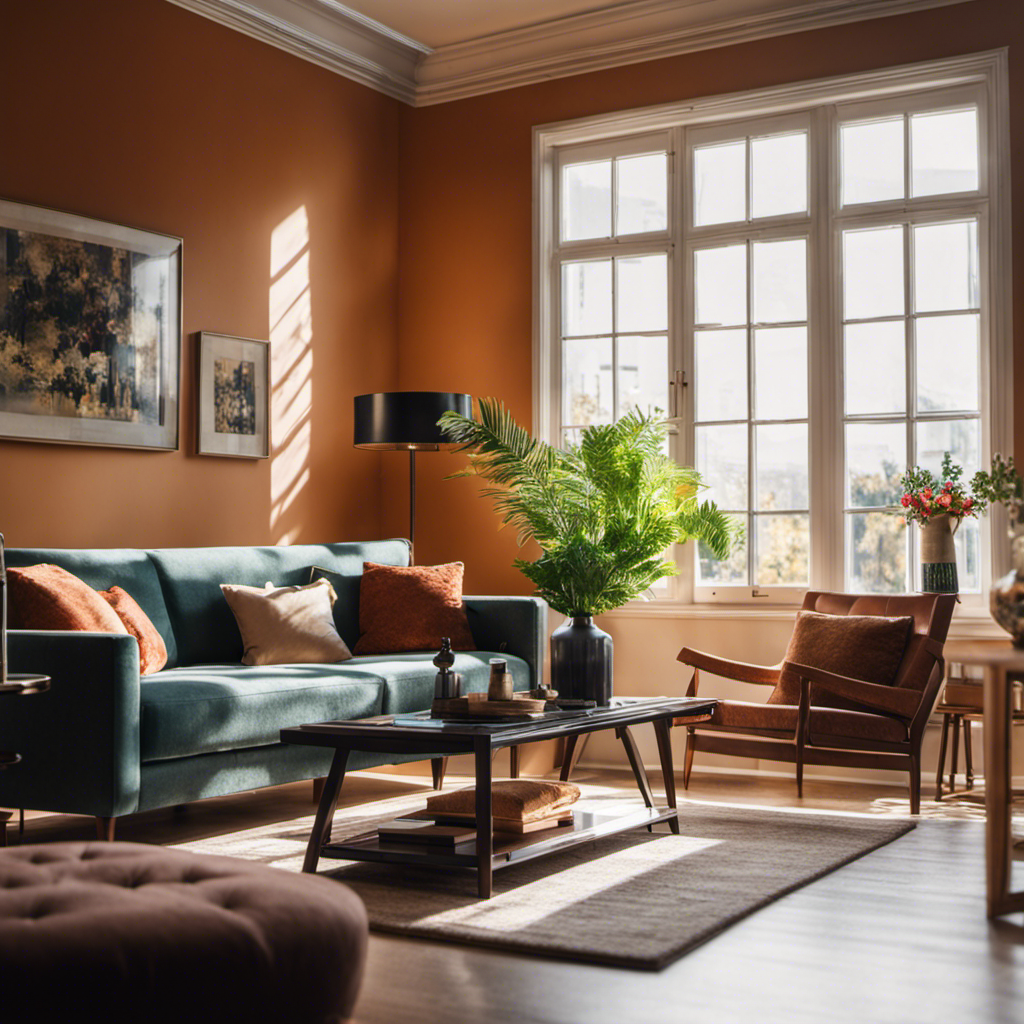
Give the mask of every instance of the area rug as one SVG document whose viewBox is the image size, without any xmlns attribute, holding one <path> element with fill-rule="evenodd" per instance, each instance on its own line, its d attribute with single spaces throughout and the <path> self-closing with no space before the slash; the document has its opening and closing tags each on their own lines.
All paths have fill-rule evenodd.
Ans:
<svg viewBox="0 0 1024 1024">
<path fill-rule="evenodd" d="M 640 829 L 495 872 L 493 899 L 479 901 L 473 872 L 440 872 L 396 866 L 321 860 L 320 871 L 349 885 L 364 899 L 374 931 L 634 969 L 658 970 L 759 908 L 912 830 L 913 822 L 684 803 L 680 809 L 681 835 Z M 256 860 L 298 871 L 312 821 L 311 817 L 184 844 L 180 848 Z M 423 806 L 423 796 L 405 797 L 339 810 L 333 830 L 334 838 L 357 834 L 396 814 Z M 623 792 L 603 794 L 585 789 L 586 805 L 620 804 Z"/>
</svg>

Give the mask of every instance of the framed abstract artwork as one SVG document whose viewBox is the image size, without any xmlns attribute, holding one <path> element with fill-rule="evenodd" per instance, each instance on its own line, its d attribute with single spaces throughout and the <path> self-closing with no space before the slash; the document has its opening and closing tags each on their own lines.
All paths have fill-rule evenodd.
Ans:
<svg viewBox="0 0 1024 1024">
<path fill-rule="evenodd" d="M 269 342 L 205 332 L 199 334 L 198 454 L 254 458 L 269 458 Z"/>
<path fill-rule="evenodd" d="M 0 199 L 0 437 L 34 441 L 174 450 L 179 446 L 178 408 L 182 309 L 182 239 Z"/>
</svg>

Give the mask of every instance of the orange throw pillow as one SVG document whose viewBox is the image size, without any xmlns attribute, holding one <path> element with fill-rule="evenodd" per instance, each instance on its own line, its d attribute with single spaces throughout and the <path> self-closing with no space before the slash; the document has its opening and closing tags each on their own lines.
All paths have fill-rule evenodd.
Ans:
<svg viewBox="0 0 1024 1024">
<path fill-rule="evenodd" d="M 439 649 L 442 637 L 449 637 L 454 650 L 476 650 L 462 598 L 464 563 L 457 562 L 434 566 L 399 567 L 366 562 L 360 585 L 359 621 L 361 634 L 353 650 L 356 655 L 381 654 Z"/>
<path fill-rule="evenodd" d="M 73 574 L 54 564 L 40 564 L 23 568 L 11 568 L 7 570 L 9 601 L 9 626 L 15 629 L 100 632 L 126 634 L 128 630 L 111 606 L 94 590 Z"/>
<path fill-rule="evenodd" d="M 146 613 L 130 595 L 119 586 L 114 586 L 106 591 L 99 591 L 99 596 L 108 602 L 128 632 L 134 636 L 138 642 L 140 650 L 140 674 L 144 676 L 158 672 L 166 665 L 168 658 L 165 642 Z"/>
</svg>

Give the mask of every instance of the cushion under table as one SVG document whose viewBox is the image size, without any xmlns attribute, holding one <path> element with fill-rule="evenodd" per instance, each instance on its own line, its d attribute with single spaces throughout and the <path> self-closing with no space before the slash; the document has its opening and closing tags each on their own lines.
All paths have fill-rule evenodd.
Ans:
<svg viewBox="0 0 1024 1024">
<path fill-rule="evenodd" d="M 59 843 L 11 848 L 0 854 L 0 973 L 4 1022 L 81 1021 L 216 1024 L 267 1022 L 313 1024 L 342 1021 L 350 1015 L 362 978 L 368 934 L 364 905 L 350 889 L 329 879 L 295 874 L 229 858 L 194 854 L 141 844 L 119 843 Z"/>
</svg>

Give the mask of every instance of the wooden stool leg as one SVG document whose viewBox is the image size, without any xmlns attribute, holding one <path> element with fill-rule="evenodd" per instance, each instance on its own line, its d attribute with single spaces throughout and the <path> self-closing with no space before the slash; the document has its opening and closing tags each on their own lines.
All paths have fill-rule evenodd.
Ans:
<svg viewBox="0 0 1024 1024">
<path fill-rule="evenodd" d="M 936 786 L 935 801 L 941 801 L 943 794 L 943 777 L 945 769 L 945 765 L 950 719 L 949 715 L 943 713 L 942 718 L 943 722 L 936 778 Z"/>
<path fill-rule="evenodd" d="M 444 779 L 448 763 L 448 757 L 431 759 L 431 765 L 433 788 L 438 791 L 442 789 Z"/>
<path fill-rule="evenodd" d="M 949 779 L 949 790 L 951 794 L 955 791 L 955 779 L 958 769 L 958 756 L 961 716 L 954 714 L 951 727 L 952 735 L 952 746 L 951 763 Z"/>
<path fill-rule="evenodd" d="M 971 721 L 965 717 L 963 721 L 964 739 L 964 748 L 966 771 L 966 787 L 968 790 L 973 789 L 974 781 L 974 776 L 972 755 L 971 732 Z"/>
<path fill-rule="evenodd" d="M 520 776 L 520 749 L 517 745 L 510 748 L 510 777 L 517 780 Z"/>
</svg>

